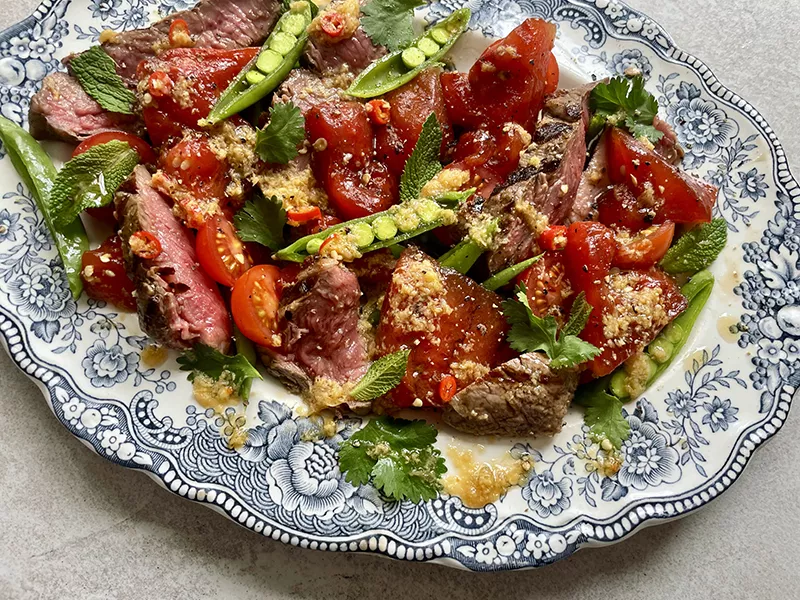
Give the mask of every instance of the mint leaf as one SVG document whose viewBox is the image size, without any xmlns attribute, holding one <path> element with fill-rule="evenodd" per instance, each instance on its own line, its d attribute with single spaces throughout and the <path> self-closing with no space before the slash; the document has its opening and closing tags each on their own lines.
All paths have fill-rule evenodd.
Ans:
<svg viewBox="0 0 800 600">
<path fill-rule="evenodd" d="M 512 348 L 522 353 L 543 352 L 548 356 L 554 369 L 567 368 L 581 364 L 599 355 L 601 350 L 577 337 L 585 326 L 592 308 L 586 303 L 585 296 L 579 295 L 575 302 L 570 319 L 559 336 L 556 319 L 549 315 L 543 318 L 534 315 L 529 305 L 525 286 L 521 285 L 517 290 L 517 300 L 507 300 L 502 303 L 503 313 L 510 327 L 507 338 Z"/>
<path fill-rule="evenodd" d="M 439 157 L 442 140 L 442 131 L 435 114 L 431 113 L 424 123 L 418 140 L 411 155 L 406 162 L 400 183 L 400 201 L 404 202 L 418 198 L 423 187 L 428 182 L 441 171 L 442 167 L 439 161 Z"/>
<path fill-rule="evenodd" d="M 281 201 L 275 196 L 267 198 L 260 194 L 256 194 L 252 199 L 248 200 L 242 208 L 234 217 L 234 223 L 237 229 L 240 240 L 246 242 L 256 242 L 274 251 L 280 250 L 284 245 L 283 233 L 284 227 L 287 221 L 287 217 Z"/>
<path fill-rule="evenodd" d="M 593 435 L 599 440 L 608 439 L 616 449 L 620 449 L 623 442 L 630 436 L 630 426 L 622 411 L 623 405 L 621 400 L 610 394 L 605 390 L 607 379 L 602 379 L 590 385 L 584 386 L 578 389 L 574 401 L 585 409 L 584 421 L 590 428 Z"/>
<path fill-rule="evenodd" d="M 210 347 L 199 343 L 194 348 L 185 352 L 177 361 L 182 371 L 189 371 L 188 379 L 193 382 L 198 374 L 202 374 L 216 381 L 220 380 L 225 373 L 229 374 L 232 384 L 236 389 L 238 395 L 245 401 L 249 393 L 249 383 L 253 378 L 262 379 L 261 374 L 243 354 L 232 356 L 225 355 Z"/>
<path fill-rule="evenodd" d="M 409 46 L 416 37 L 413 28 L 413 17 L 414 9 L 425 4 L 424 0 L 371 0 L 360 9 L 364 15 L 361 19 L 361 25 L 363 29 L 375 44 L 385 46 L 392 52 Z"/>
<path fill-rule="evenodd" d="M 402 350 L 383 357 L 372 363 L 367 372 L 350 392 L 350 396 L 359 401 L 363 402 L 370 401 L 385 394 L 398 385 L 405 375 L 409 356 L 411 350 Z"/>
<path fill-rule="evenodd" d="M 436 497 L 441 487 L 440 478 L 447 470 L 439 450 L 434 445 L 438 433 L 435 427 L 423 421 L 412 421 L 382 417 L 373 420 L 343 443 L 339 451 L 339 465 L 347 481 L 355 485 L 363 485 L 372 480 L 374 485 L 390 498 L 397 500 L 407 499 L 416 502 L 432 499 Z"/>
<path fill-rule="evenodd" d="M 71 59 L 69 63 L 69 68 L 87 94 L 95 100 L 103 108 L 112 112 L 126 114 L 134 114 L 134 105 L 136 101 L 136 97 L 132 91 L 127 88 L 121 77 L 117 74 L 115 61 L 98 46 L 94 46 L 87 51 L 80 54 Z"/>
<path fill-rule="evenodd" d="M 287 164 L 299 154 L 297 146 L 305 140 L 305 120 L 300 109 L 291 102 L 277 104 L 270 108 L 270 120 L 267 126 L 257 133 L 255 150 L 264 161 L 275 164 Z"/>
<path fill-rule="evenodd" d="M 708 267 L 713 263 L 725 247 L 727 243 L 728 227 L 725 219 L 718 218 L 691 230 L 678 239 L 661 261 L 660 266 L 669 274 L 687 273 L 695 273 Z"/>
<path fill-rule="evenodd" d="M 627 129 L 636 137 L 646 137 L 651 143 L 656 143 L 663 137 L 663 133 L 657 130 L 653 124 L 658 111 L 658 103 L 655 97 L 645 89 L 643 77 L 638 76 L 631 79 L 620 77 L 614 77 L 606 83 L 602 82 L 596 85 L 591 94 L 590 101 L 591 110 L 595 113 L 591 125 L 592 130 L 598 130 L 602 125 L 609 124 Z"/>
<path fill-rule="evenodd" d="M 50 193 L 49 202 L 54 226 L 59 230 L 63 230 L 75 221 L 80 213 L 88 208 L 105 206 L 111 202 L 117 189 L 130 175 L 140 160 L 139 154 L 126 142 L 114 140 L 104 144 L 96 146 L 68 161 L 58 173 Z"/>
</svg>

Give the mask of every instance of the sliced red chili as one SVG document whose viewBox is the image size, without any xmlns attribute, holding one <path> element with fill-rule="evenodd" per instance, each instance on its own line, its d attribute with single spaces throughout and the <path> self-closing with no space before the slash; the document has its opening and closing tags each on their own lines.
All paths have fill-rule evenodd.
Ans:
<svg viewBox="0 0 800 600">
<path fill-rule="evenodd" d="M 179 19 L 174 19 L 170 25 L 168 37 L 170 46 L 175 47 L 185 47 L 191 45 L 191 37 L 187 22 L 183 19 L 177 18 Z"/>
<path fill-rule="evenodd" d="M 366 111 L 371 121 L 377 125 L 385 125 L 389 123 L 391 116 L 391 104 L 385 100 L 379 99 L 369 101 L 366 105 Z"/>
<path fill-rule="evenodd" d="M 288 220 L 294 223 L 301 224 L 314 220 L 320 219 L 322 215 L 321 211 L 319 207 L 314 206 L 309 208 L 287 211 L 287 216 Z"/>
<path fill-rule="evenodd" d="M 346 18 L 340 13 L 333 11 L 323 14 L 320 18 L 320 25 L 324 33 L 331 37 L 338 37 L 342 35 L 346 24 Z"/>
<path fill-rule="evenodd" d="M 556 225 L 555 226 L 551 226 L 542 233 L 538 241 L 538 243 L 541 249 L 547 251 L 560 251 L 565 249 L 567 244 L 567 226 Z"/>
<path fill-rule="evenodd" d="M 162 251 L 162 245 L 155 235 L 146 231 L 137 231 L 129 238 L 129 244 L 132 252 L 137 256 L 145 260 L 152 260 L 158 257 Z"/>
<path fill-rule="evenodd" d="M 331 242 L 336 238 L 338 237 L 338 234 L 334 233 L 326 238 L 322 243 L 319 249 L 318 254 L 322 254 L 324 248 Z"/>
<path fill-rule="evenodd" d="M 441 381 L 439 385 L 439 395 L 443 403 L 447 403 L 454 397 L 457 391 L 457 381 L 453 375 L 446 375 Z"/>
<path fill-rule="evenodd" d="M 152 97 L 163 97 L 170 96 L 173 90 L 174 84 L 172 80 L 166 72 L 158 71 L 151 74 L 148 81 L 148 90 Z"/>
</svg>

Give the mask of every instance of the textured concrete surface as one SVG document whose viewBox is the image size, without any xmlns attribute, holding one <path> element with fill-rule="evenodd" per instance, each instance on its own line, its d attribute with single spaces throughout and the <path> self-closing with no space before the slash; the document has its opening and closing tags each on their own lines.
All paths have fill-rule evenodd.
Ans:
<svg viewBox="0 0 800 600">
<path fill-rule="evenodd" d="M 650 598 L 791 599 L 800 593 L 798 557 L 800 479 L 795 470 L 800 459 L 800 415 L 793 413 L 782 433 L 756 455 L 739 483 L 704 510 L 684 520 L 648 529 L 614 548 L 582 551 L 568 560 L 541 571 L 486 575 L 473 575 L 435 566 L 406 564 L 369 557 L 302 551 L 253 535 L 204 508 L 172 496 L 138 473 L 117 468 L 91 453 L 61 427 L 48 410 L 37 389 L 0 352 L 0 542 L 0 600 L 39 598 L 99 599 L 260 598 L 484 598 Z M 705 60 L 726 84 L 759 107 L 784 142 L 792 165 L 800 169 L 798 73 L 800 0 L 703 0 L 631 0 L 631 4 L 648 12 L 668 29 L 680 46 Z M 0 27 L 8 26 L 33 10 L 33 0 L 1 0 Z"/>
</svg>

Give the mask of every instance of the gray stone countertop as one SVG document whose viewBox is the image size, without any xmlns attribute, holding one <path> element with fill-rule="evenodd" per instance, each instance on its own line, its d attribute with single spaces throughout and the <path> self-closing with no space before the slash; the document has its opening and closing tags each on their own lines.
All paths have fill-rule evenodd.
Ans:
<svg viewBox="0 0 800 600">
<path fill-rule="evenodd" d="M 711 505 L 686 519 L 644 530 L 618 546 L 580 552 L 568 560 L 540 571 L 476 575 L 437 566 L 394 562 L 375 557 L 304 551 L 250 533 L 205 508 L 169 494 L 141 474 L 116 467 L 88 450 L 65 430 L 50 413 L 37 388 L 0 353 L 0 599 L 140 600 L 220 598 L 326 598 L 347 599 L 436 598 L 479 599 L 494 598 L 691 599 L 699 598 L 787 600 L 800 597 L 800 509 L 800 477 L 795 469 L 800 461 L 800 421 L 794 413 L 780 434 L 756 454 L 740 481 Z M 800 0 L 630 0 L 630 4 L 649 13 L 669 31 L 679 46 L 704 60 L 725 84 L 758 107 L 781 138 L 792 165 L 800 169 L 800 140 L 794 127 L 800 127 L 800 35 Z M 33 11 L 35 0 L 1 0 L 0 29 L 14 23 Z"/>
</svg>

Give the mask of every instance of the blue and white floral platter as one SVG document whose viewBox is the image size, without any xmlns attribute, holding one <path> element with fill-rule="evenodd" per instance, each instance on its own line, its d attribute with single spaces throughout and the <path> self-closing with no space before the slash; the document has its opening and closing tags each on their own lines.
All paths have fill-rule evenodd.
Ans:
<svg viewBox="0 0 800 600">
<path fill-rule="evenodd" d="M 272 381 L 256 384 L 246 414 L 230 409 L 223 418 L 203 411 L 193 402 L 190 386 L 172 359 L 159 369 L 148 368 L 139 357 L 146 342 L 134 317 L 90 300 L 73 301 L 44 222 L 8 160 L 0 160 L 0 335 L 15 364 L 37 382 L 57 418 L 77 437 L 110 461 L 145 472 L 176 494 L 212 507 L 256 533 L 298 546 L 324 550 L 370 552 L 412 561 L 434 561 L 480 571 L 542 566 L 570 555 L 580 548 L 614 543 L 643 527 L 692 513 L 728 489 L 742 472 L 753 452 L 782 427 L 800 381 L 800 192 L 773 131 L 751 105 L 723 86 L 703 63 L 677 48 L 659 24 L 614 0 L 442 0 L 426 9 L 428 17 L 440 17 L 465 4 L 473 8 L 472 32 L 455 49 L 456 62 L 465 68 L 492 36 L 503 36 L 527 16 L 545 17 L 559 25 L 558 53 L 566 85 L 639 68 L 687 150 L 685 167 L 721 187 L 717 212 L 728 220 L 731 242 L 714 267 L 718 285 L 682 359 L 627 412 L 632 434 L 622 449 L 623 468 L 611 478 L 601 476 L 604 451 L 591 443 L 578 412 L 569 414 L 564 431 L 557 437 L 532 440 L 481 440 L 492 454 L 528 452 L 535 460 L 531 479 L 482 509 L 466 509 L 458 498 L 445 496 L 421 505 L 387 502 L 373 488 L 348 485 L 337 468 L 337 446 L 359 426 L 359 419 L 339 423 L 337 436 L 317 441 L 305 434 L 317 424 L 291 410 L 296 401 Z M 139 28 L 162 15 L 194 4 L 183 0 L 45 0 L 31 17 L 0 34 L 0 109 L 3 115 L 24 125 L 29 100 L 47 73 L 61 68 L 59 58 L 92 45 L 102 30 Z M 236 451 L 229 448 L 228 438 L 246 434 L 246 443 Z M 728 329 L 738 322 L 743 333 L 734 336 Z M 444 447 L 452 436 L 443 431 L 439 440 Z"/>
</svg>

